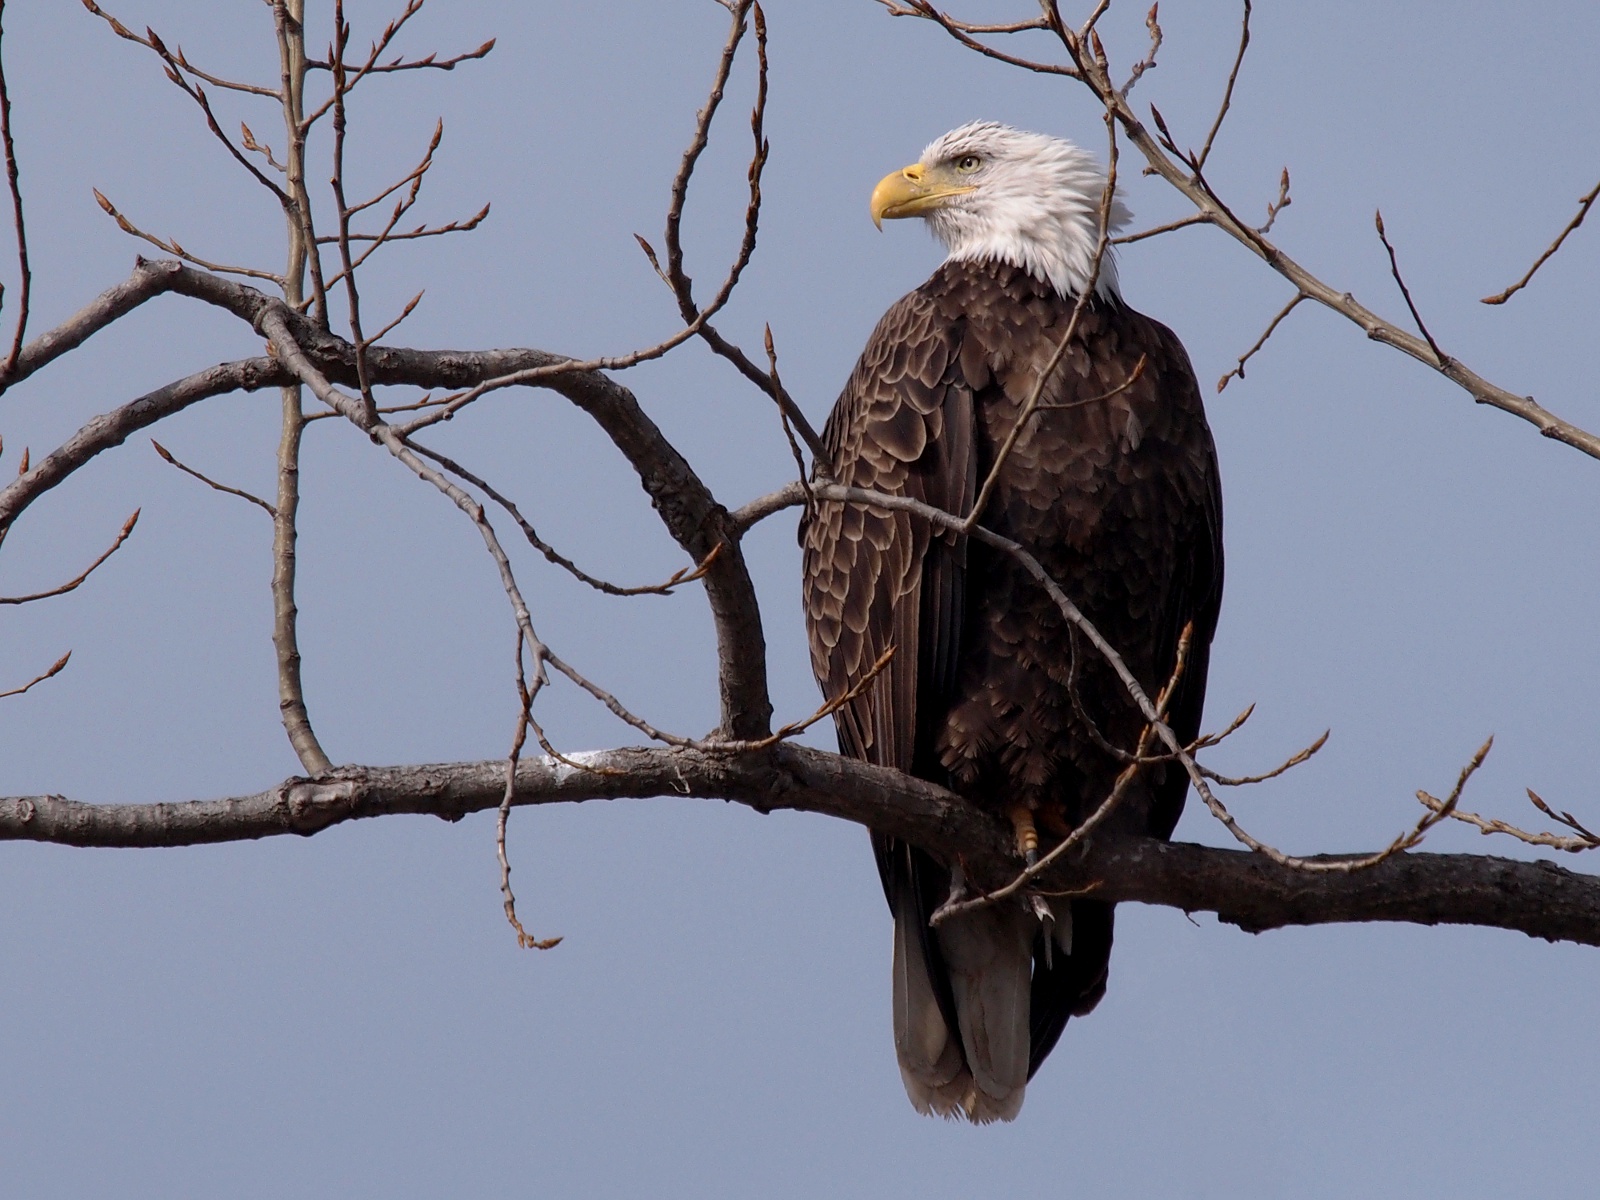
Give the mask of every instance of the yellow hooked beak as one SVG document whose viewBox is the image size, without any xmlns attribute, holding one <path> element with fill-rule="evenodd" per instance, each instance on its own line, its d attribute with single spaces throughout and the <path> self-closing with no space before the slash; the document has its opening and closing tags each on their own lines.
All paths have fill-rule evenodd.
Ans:
<svg viewBox="0 0 1600 1200">
<path fill-rule="evenodd" d="M 882 220 L 919 216 L 939 208 L 948 197 L 969 193 L 976 189 L 972 186 L 957 184 L 946 170 L 925 168 L 921 163 L 914 163 L 883 178 L 875 187 L 870 197 L 870 214 L 875 225 L 881 230 Z"/>
</svg>

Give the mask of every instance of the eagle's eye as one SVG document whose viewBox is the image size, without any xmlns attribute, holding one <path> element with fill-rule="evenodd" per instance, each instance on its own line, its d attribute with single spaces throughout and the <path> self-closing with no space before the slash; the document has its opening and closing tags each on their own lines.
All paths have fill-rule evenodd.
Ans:
<svg viewBox="0 0 1600 1200">
<path fill-rule="evenodd" d="M 961 173 L 969 173 L 978 169 L 982 162 L 981 158 L 975 154 L 966 154 L 956 159 L 954 165 L 956 170 Z"/>
</svg>

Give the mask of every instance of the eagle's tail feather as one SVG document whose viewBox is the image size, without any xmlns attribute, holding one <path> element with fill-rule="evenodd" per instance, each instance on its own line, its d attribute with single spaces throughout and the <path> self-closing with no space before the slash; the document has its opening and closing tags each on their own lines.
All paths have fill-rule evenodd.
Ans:
<svg viewBox="0 0 1600 1200">
<path fill-rule="evenodd" d="M 985 1123 L 1015 1118 L 1022 1104 L 1030 1057 L 1029 1005 L 1031 952 L 1037 921 L 1030 912 L 1010 906 L 991 907 L 948 920 L 937 931 L 937 943 L 949 971 L 960 1036 L 952 1035 L 931 980 L 920 930 L 923 918 L 910 894 L 902 893 L 895 912 L 893 999 L 895 1046 L 908 1097 L 917 1111 Z"/>
<path fill-rule="evenodd" d="M 973 1081 L 964 1108 L 969 1119 L 978 1122 L 1014 1119 L 1021 1106 L 1028 1075 L 1030 1040 L 1030 989 L 1032 948 L 1039 921 L 1020 905 L 996 904 L 947 920 L 938 928 L 938 941 L 949 972 L 964 1058 Z"/>
<path fill-rule="evenodd" d="M 952 1037 L 939 1004 L 925 956 L 919 914 L 914 899 L 905 888 L 894 911 L 893 985 L 893 1021 L 896 1052 L 907 1093 L 919 1113 L 955 1116 L 970 1083 L 959 1043 Z"/>
</svg>

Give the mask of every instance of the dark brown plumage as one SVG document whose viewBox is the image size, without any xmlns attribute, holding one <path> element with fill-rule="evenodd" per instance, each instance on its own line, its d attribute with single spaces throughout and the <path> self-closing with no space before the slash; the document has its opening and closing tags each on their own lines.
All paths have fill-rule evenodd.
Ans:
<svg viewBox="0 0 1600 1200">
<path fill-rule="evenodd" d="M 998 552 L 936 532 L 911 515 L 824 502 L 803 526 L 805 604 L 813 665 L 825 696 L 840 696 L 893 644 L 897 652 L 878 680 L 835 716 L 842 753 L 941 783 L 998 816 L 1018 802 L 1076 825 L 1104 800 L 1121 765 L 1102 743 L 1132 751 L 1144 723 L 1111 670 L 1018 564 Z M 1111 296 L 1092 299 L 1036 413 L 1006 460 L 981 524 L 1028 547 L 1119 652 L 1151 696 L 1167 681 L 1184 624 L 1194 624 L 1189 662 L 1171 708 L 1171 726 L 1186 741 L 1198 731 L 1222 581 L 1221 503 L 1214 449 L 1189 358 L 1171 331 Z M 951 261 L 891 308 L 874 331 L 827 424 L 825 438 L 838 482 L 918 499 L 964 516 L 1069 321 L 1075 300 L 1018 267 L 997 261 Z M 1014 1116 L 1024 1084 L 1051 1050 L 1069 1017 L 1090 1011 L 1104 994 L 1112 935 L 1112 906 L 1092 900 L 1056 901 L 1058 937 L 1047 955 L 1045 926 L 1019 904 L 930 930 L 927 918 L 949 892 L 948 870 L 917 848 L 874 834 L 880 876 L 896 923 L 896 1039 L 909 1093 L 922 1110 L 983 1120 Z M 1181 812 L 1188 781 L 1171 764 L 1148 767 L 1113 819 L 1115 829 L 1168 838 Z M 1026 1055 L 1006 1040 L 1026 1030 Z M 1144 371 L 1124 387 L 1142 355 Z"/>
</svg>

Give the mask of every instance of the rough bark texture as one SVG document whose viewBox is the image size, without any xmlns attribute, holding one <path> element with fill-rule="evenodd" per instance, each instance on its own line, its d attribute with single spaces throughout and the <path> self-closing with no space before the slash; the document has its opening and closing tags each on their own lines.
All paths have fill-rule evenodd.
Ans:
<svg viewBox="0 0 1600 1200">
<path fill-rule="evenodd" d="M 1405 853 L 1359 873 L 1312 874 L 1279 865 L 1251 852 L 1130 838 L 1090 842 L 1083 856 L 1039 878 L 1040 891 L 1094 887 L 1096 897 L 1213 912 L 1222 920 L 1253 932 L 1285 926 L 1368 921 L 1479 925 L 1519 931 L 1548 940 L 1600 945 L 1600 879 L 1544 862 L 1461 854 Z M 1006 829 L 953 794 L 909 776 L 787 743 L 766 751 L 725 755 L 686 750 L 623 749 L 578 756 L 590 771 L 536 758 L 520 765 L 515 803 L 519 805 L 675 795 L 734 801 L 764 812 L 785 809 L 840 817 L 910 840 L 966 865 L 972 878 L 994 885 L 1016 871 Z M 85 846 L 156 847 L 222 842 L 295 833 L 309 836 L 342 821 L 399 813 L 431 814 L 449 820 L 497 806 L 503 793 L 505 763 L 493 761 L 382 768 L 343 767 L 315 781 L 296 777 L 255 795 L 208 801 L 143 805 L 95 805 L 49 796 L 0 798 L 0 838 Z"/>
</svg>

